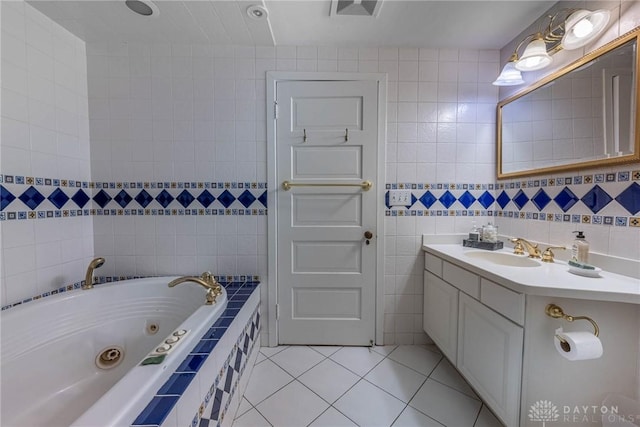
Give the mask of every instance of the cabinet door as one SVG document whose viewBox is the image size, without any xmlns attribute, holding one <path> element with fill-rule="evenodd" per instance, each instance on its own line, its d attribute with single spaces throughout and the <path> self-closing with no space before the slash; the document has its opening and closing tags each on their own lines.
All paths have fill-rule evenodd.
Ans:
<svg viewBox="0 0 640 427">
<path fill-rule="evenodd" d="M 457 363 L 457 368 L 499 418 L 508 426 L 518 426 L 520 399 L 523 341 L 523 329 L 470 297 L 460 293 L 459 300 L 459 329 Z"/>
<path fill-rule="evenodd" d="M 444 354 L 454 363 L 456 359 L 458 316 L 458 297 L 459 291 L 455 288 L 429 272 L 425 271 L 424 282 L 424 306 L 423 329 L 433 340 Z"/>
</svg>

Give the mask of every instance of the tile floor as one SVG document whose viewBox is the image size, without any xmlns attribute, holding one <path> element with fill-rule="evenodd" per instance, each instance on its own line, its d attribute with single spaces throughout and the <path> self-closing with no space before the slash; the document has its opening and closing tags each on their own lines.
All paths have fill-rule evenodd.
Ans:
<svg viewBox="0 0 640 427">
<path fill-rule="evenodd" d="M 262 347 L 232 427 L 254 427 L 263 426 L 286 427 L 310 426 L 319 427 L 361 426 L 480 427 L 500 427 L 500 423 L 435 346 L 345 347 L 313 346 L 282 346 L 274 348 Z"/>
</svg>

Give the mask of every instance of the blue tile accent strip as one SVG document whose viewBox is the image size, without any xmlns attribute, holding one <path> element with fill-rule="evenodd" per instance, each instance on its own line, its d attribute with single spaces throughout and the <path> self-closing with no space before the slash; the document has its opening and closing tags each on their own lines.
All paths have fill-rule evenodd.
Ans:
<svg viewBox="0 0 640 427">
<path fill-rule="evenodd" d="M 16 197 L 3 186 L 0 185 L 0 210 L 4 210 L 12 201 L 16 199 Z"/>
<path fill-rule="evenodd" d="M 558 206 L 565 212 L 566 212 L 577 203 L 579 199 L 568 187 L 564 187 L 560 193 L 553 199 Z"/>
<path fill-rule="evenodd" d="M 511 199 L 505 191 L 502 191 L 500 194 L 496 199 L 501 208 L 504 209 L 511 200 Z"/>
<path fill-rule="evenodd" d="M 57 209 L 61 209 L 64 205 L 69 199 L 69 198 L 60 188 L 56 188 L 47 199 L 56 206 Z"/>
<path fill-rule="evenodd" d="M 587 192 L 580 200 L 595 214 L 597 213 L 613 200 L 609 194 L 605 191 L 598 185 L 595 185 L 592 189 Z"/>
<path fill-rule="evenodd" d="M 530 199 L 529 198 L 523 190 L 519 190 L 518 192 L 512 200 L 521 211 L 522 209 Z"/>
<path fill-rule="evenodd" d="M 254 182 L 88 182 L 6 175 L 0 175 L 0 220 L 31 219 L 96 215 L 139 215 L 267 215 L 267 183 Z"/>
<path fill-rule="evenodd" d="M 184 392 L 195 377 L 195 373 L 175 373 L 170 377 L 158 391 L 156 394 L 157 396 L 164 395 L 180 395 Z"/>
<path fill-rule="evenodd" d="M 37 190 L 32 186 L 31 186 L 19 196 L 20 200 L 32 210 L 33 210 L 43 202 L 46 198 Z"/>
<path fill-rule="evenodd" d="M 615 199 L 622 206 L 629 212 L 633 215 L 637 214 L 640 210 L 640 186 L 638 183 L 634 182 L 618 195 Z"/>
<path fill-rule="evenodd" d="M 179 399 L 179 396 L 155 396 L 151 401 L 134 421 L 132 425 L 153 426 L 159 426 L 166 418 Z"/>
<path fill-rule="evenodd" d="M 548 205 L 551 200 L 551 199 L 545 191 L 541 188 L 536 193 L 531 199 L 531 202 L 537 207 L 539 211 L 541 211 Z"/>
</svg>

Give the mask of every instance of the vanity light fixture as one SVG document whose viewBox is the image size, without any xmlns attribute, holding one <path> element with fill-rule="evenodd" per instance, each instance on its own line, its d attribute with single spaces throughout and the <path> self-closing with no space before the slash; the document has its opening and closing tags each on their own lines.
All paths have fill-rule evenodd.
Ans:
<svg viewBox="0 0 640 427">
<path fill-rule="evenodd" d="M 521 71 L 535 71 L 546 67 L 553 61 L 552 57 L 548 54 L 542 33 L 536 33 L 536 34 L 528 36 L 523 41 L 530 37 L 533 37 L 531 41 L 526 47 L 522 55 L 515 64 L 515 68 Z"/>
<path fill-rule="evenodd" d="M 533 71 L 543 69 L 554 61 L 550 54 L 563 49 L 570 50 L 584 46 L 594 40 L 605 28 L 609 22 L 610 14 L 609 10 L 563 9 L 547 17 L 549 22 L 545 30 L 524 37 L 519 43 L 501 73 L 493 84 L 500 86 L 517 85 L 525 83 L 521 75 L 516 74 L 516 71 Z M 525 42 L 528 42 L 523 53 L 520 57 L 518 52 Z M 564 22 L 557 25 L 556 21 L 559 16 L 565 16 Z"/>
<path fill-rule="evenodd" d="M 515 64 L 518 59 L 517 53 L 514 53 L 510 58 L 503 68 L 499 76 L 492 84 L 496 86 L 512 86 L 519 85 L 524 83 L 520 70 L 516 69 Z"/>
<path fill-rule="evenodd" d="M 582 10 L 577 10 L 570 15 L 566 20 L 564 24 L 565 29 L 561 44 L 563 49 L 570 50 L 584 46 L 596 38 L 604 29 L 608 23 L 610 18 L 610 10 L 598 10 L 594 11 Z"/>
</svg>

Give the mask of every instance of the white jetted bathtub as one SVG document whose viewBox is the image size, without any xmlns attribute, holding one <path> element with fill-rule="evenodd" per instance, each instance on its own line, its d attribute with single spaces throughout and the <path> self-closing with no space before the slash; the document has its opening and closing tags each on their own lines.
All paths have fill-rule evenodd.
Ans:
<svg viewBox="0 0 640 427">
<path fill-rule="evenodd" d="M 209 402 L 216 390 L 218 373 L 229 365 L 230 350 L 224 350 L 221 357 L 213 357 L 213 347 L 231 348 L 250 332 L 245 320 L 251 314 L 256 328 L 260 292 L 253 292 L 258 285 L 237 284 L 229 288 L 230 295 L 238 294 L 228 310 L 227 291 L 220 295 L 215 305 L 204 305 L 206 289 L 194 283 L 183 283 L 173 288 L 166 286 L 174 277 L 156 277 L 103 284 L 89 290 L 77 290 L 48 297 L 3 311 L 1 315 L 1 424 L 7 426 L 132 425 L 157 410 L 155 402 L 163 401 L 162 389 L 174 389 L 187 379 L 180 392 L 185 394 L 191 381 L 208 361 L 208 380 L 195 380 L 197 390 L 190 392 L 198 404 L 181 414 L 165 409 L 158 424 L 170 425 L 182 417 L 190 424 L 195 413 L 197 418 L 204 416 L 198 407 Z M 143 359 L 175 334 L 181 337 L 159 364 L 140 365 Z M 249 314 L 233 322 L 250 297 L 253 305 L 243 310 Z M 227 359 L 227 364 L 213 363 L 213 359 Z M 232 324 L 242 322 L 231 332 Z M 245 345 L 245 354 L 249 354 L 249 346 Z"/>
</svg>

